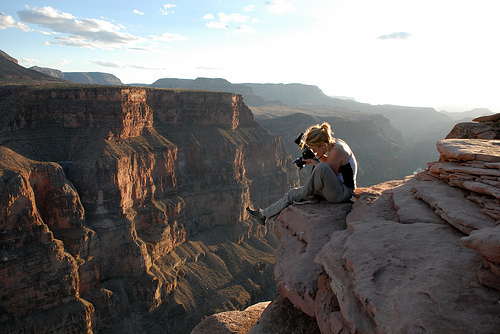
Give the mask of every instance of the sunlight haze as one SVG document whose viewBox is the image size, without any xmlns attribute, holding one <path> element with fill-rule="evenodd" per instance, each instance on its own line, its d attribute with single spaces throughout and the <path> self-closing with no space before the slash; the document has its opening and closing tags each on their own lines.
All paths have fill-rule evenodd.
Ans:
<svg viewBox="0 0 500 334">
<path fill-rule="evenodd" d="M 161 78 L 194 79 L 198 77 L 223 78 L 233 83 L 298 83 L 316 85 L 327 95 L 354 97 L 358 102 L 426 107 L 450 111 L 464 111 L 476 108 L 488 108 L 494 112 L 500 112 L 500 102 L 497 96 L 500 52 L 497 43 L 500 24 L 498 17 L 500 1 L 496 0 L 349 0 L 330 0 L 212 1 L 208 0 L 128 1 L 31 1 L 5 0 L 0 7 L 0 49 L 16 59 L 25 67 L 37 66 L 56 69 L 66 72 L 104 72 L 114 74 L 125 84 L 139 83 L 150 84 Z"/>
</svg>

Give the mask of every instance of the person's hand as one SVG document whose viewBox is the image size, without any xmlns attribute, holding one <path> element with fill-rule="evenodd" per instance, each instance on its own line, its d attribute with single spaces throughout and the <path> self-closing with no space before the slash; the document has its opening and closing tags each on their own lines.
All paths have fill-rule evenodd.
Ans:
<svg viewBox="0 0 500 334">
<path fill-rule="evenodd" d="M 306 162 L 306 164 L 313 164 L 315 167 L 318 163 L 319 162 L 315 159 L 303 159 L 304 162 Z"/>
</svg>

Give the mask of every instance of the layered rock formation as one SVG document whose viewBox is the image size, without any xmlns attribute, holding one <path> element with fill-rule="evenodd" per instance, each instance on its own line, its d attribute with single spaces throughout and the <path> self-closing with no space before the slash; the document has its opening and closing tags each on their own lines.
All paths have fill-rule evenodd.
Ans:
<svg viewBox="0 0 500 334">
<path fill-rule="evenodd" d="M 76 191 L 72 185 L 65 177 L 61 167 L 56 164 L 31 161 L 4 147 L 0 147 L 0 178 L 2 186 L 0 190 L 0 231 L 1 256 L 0 261 L 0 281 L 1 311 L 0 321 L 4 332 L 16 332 L 25 327 L 21 320 L 27 314 L 33 314 L 28 328 L 36 332 L 44 332 L 71 329 L 83 333 L 92 333 L 94 309 L 92 304 L 80 298 L 80 281 L 78 273 L 80 257 L 86 258 L 88 254 L 88 240 L 94 233 L 84 226 L 84 211 Z M 69 231 L 82 242 L 77 254 L 69 255 L 63 242 L 53 237 L 63 231 Z M 46 322 L 47 318 L 59 319 L 58 321 Z"/>
<path fill-rule="evenodd" d="M 260 319 L 248 333 L 286 333 L 291 321 L 284 323 L 276 308 L 287 309 L 290 302 L 314 322 L 302 322 L 299 332 L 318 333 L 496 333 L 500 327 L 500 141 L 479 139 L 448 139 L 437 142 L 440 160 L 429 164 L 426 170 L 405 179 L 385 182 L 371 187 L 358 189 L 356 203 L 332 204 L 324 202 L 314 205 L 292 205 L 283 211 L 273 224 L 280 241 L 276 253 L 275 275 L 280 295 L 263 313 Z"/>
<path fill-rule="evenodd" d="M 271 302 L 262 302 L 257 304 L 253 305 L 242 311 L 231 311 L 219 313 L 208 317 L 193 329 L 192 334 L 215 333 L 238 334 L 246 334 L 255 324 L 264 310 Z"/>
<path fill-rule="evenodd" d="M 472 122 L 464 122 L 456 124 L 446 138 L 476 139 L 500 139 L 500 114 L 496 114 L 474 118 Z"/>
<path fill-rule="evenodd" d="M 188 332 L 203 316 L 222 311 L 240 309 L 274 296 L 276 287 L 272 275 L 272 254 L 277 240 L 267 229 L 246 221 L 245 206 L 274 200 L 297 182 L 297 173 L 279 139 L 257 125 L 239 94 L 109 87 L 66 87 L 17 87 L 0 89 L 0 198 L 0 301 L 2 331 L 7 332 L 138 332 Z"/>
</svg>

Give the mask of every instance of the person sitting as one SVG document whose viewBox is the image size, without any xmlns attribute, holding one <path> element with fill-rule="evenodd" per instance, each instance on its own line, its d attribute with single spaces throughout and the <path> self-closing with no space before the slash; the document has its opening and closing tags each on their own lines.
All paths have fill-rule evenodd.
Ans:
<svg viewBox="0 0 500 334">
<path fill-rule="evenodd" d="M 303 149 L 306 144 L 315 154 L 319 159 L 303 159 L 308 164 L 313 164 L 314 167 L 306 183 L 301 187 L 290 189 L 283 197 L 273 204 L 263 209 L 252 209 L 248 206 L 246 210 L 250 216 L 262 225 L 265 225 L 267 219 L 276 216 L 285 208 L 293 203 L 298 204 L 317 203 L 321 200 L 325 200 L 331 203 L 340 203 L 350 201 L 356 187 L 357 167 L 357 162 L 354 154 L 346 142 L 338 138 L 334 138 L 329 123 L 325 122 L 319 126 L 319 124 L 309 127 L 302 137 L 302 140 L 300 144 Z"/>
</svg>

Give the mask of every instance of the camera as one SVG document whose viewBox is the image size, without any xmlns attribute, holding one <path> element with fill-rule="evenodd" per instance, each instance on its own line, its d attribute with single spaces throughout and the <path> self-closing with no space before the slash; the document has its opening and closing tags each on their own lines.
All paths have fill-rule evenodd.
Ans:
<svg viewBox="0 0 500 334">
<path fill-rule="evenodd" d="M 302 149 L 302 153 L 301 157 L 297 158 L 293 162 L 297 167 L 301 169 L 306 165 L 305 161 L 302 160 L 307 159 L 315 159 L 317 160 L 315 153 L 305 144 L 304 144 Z M 304 133 L 300 133 L 294 141 L 299 147 L 301 143 Z"/>
</svg>

